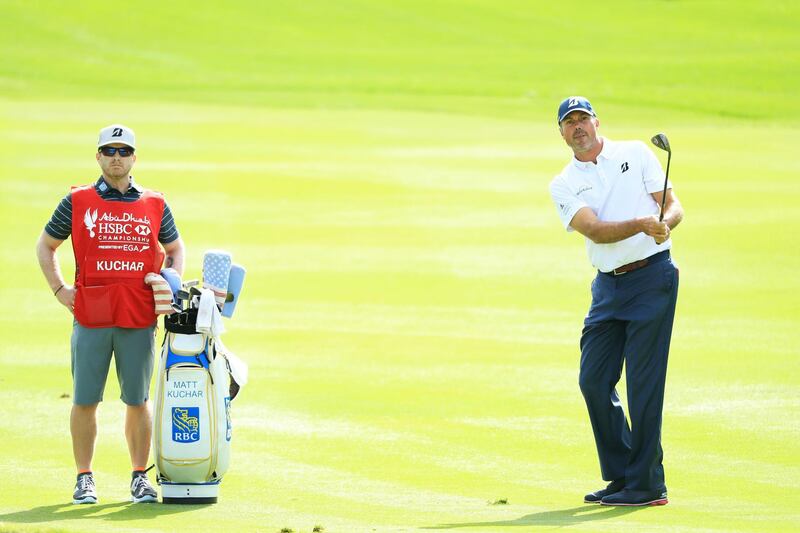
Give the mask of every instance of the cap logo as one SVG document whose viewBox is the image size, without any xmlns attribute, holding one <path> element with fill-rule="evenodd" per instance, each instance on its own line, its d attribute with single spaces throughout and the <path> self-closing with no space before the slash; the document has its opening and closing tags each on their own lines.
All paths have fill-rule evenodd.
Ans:
<svg viewBox="0 0 800 533">
<path fill-rule="evenodd" d="M 111 137 L 120 137 L 123 135 L 123 131 L 122 128 L 114 128 Z"/>
<path fill-rule="evenodd" d="M 572 107 L 578 105 L 580 103 L 578 98 L 570 98 L 569 101 L 568 107 Z"/>
</svg>

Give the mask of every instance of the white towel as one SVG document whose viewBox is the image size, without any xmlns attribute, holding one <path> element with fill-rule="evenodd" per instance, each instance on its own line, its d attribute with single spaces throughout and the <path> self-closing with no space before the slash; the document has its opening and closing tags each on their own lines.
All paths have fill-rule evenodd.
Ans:
<svg viewBox="0 0 800 533">
<path fill-rule="evenodd" d="M 225 330 L 220 311 L 216 304 L 214 292 L 209 289 L 200 289 L 200 297 L 196 325 L 196 331 L 215 338 L 215 339 L 223 334 Z"/>
<path fill-rule="evenodd" d="M 200 295 L 196 325 L 196 331 L 211 336 L 214 340 L 217 352 L 226 359 L 229 372 L 241 389 L 245 386 L 248 380 L 248 366 L 224 345 L 221 336 L 225 331 L 220 310 L 217 306 L 214 296 L 214 291 L 205 288 L 200 290 Z"/>
</svg>

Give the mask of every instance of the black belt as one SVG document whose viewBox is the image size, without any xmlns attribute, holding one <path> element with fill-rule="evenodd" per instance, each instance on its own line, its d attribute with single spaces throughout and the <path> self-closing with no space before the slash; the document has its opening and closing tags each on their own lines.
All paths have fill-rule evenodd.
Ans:
<svg viewBox="0 0 800 533">
<path fill-rule="evenodd" d="M 609 272 L 602 272 L 603 274 L 616 276 L 637 270 L 648 265 L 664 261 L 670 258 L 670 254 L 669 250 L 665 250 L 649 257 L 620 266 Z"/>
</svg>

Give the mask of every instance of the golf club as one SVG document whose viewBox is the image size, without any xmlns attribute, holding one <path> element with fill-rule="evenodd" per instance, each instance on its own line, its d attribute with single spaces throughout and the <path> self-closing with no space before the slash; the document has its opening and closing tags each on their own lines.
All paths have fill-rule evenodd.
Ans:
<svg viewBox="0 0 800 533">
<path fill-rule="evenodd" d="M 671 148 L 667 136 L 663 133 L 659 133 L 651 138 L 651 142 L 660 149 L 665 150 L 668 154 L 668 158 L 664 186 L 662 196 L 659 220 L 659 222 L 663 221 L 665 202 L 671 156 Z"/>
</svg>

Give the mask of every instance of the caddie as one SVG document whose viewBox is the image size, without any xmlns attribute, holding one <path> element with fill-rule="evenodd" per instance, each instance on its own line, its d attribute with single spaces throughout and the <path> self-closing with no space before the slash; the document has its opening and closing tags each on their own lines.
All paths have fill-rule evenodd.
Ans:
<svg viewBox="0 0 800 533">
<path fill-rule="evenodd" d="M 143 188 L 136 183 L 130 173 L 136 159 L 135 133 L 125 125 L 115 124 L 100 130 L 96 156 L 102 174 L 94 184 L 73 188 L 59 204 L 38 240 L 37 255 L 43 273 L 54 295 L 74 316 L 71 342 L 71 365 L 73 380 L 73 403 L 70 420 L 74 459 L 77 467 L 77 480 L 73 495 L 73 504 L 96 503 L 98 499 L 91 467 L 97 432 L 96 412 L 103 395 L 113 352 L 122 401 L 126 404 L 125 433 L 132 466 L 131 498 L 134 503 L 157 501 L 157 494 L 145 474 L 150 451 L 152 419 L 148 397 L 153 366 L 156 316 L 152 289 L 143 281 L 147 273 L 159 273 L 163 265 L 183 272 L 184 247 L 171 213 L 162 194 Z M 76 271 L 74 284 L 67 283 L 62 276 L 56 253 L 57 248 L 71 235 Z"/>
<path fill-rule="evenodd" d="M 683 210 L 670 184 L 663 190 L 665 176 L 655 154 L 641 141 L 613 141 L 598 134 L 600 123 L 592 106 L 586 98 L 573 95 L 559 105 L 557 120 L 561 136 L 574 153 L 572 159 L 550 185 L 550 192 L 563 225 L 569 231 L 576 230 L 584 236 L 589 258 L 597 273 L 591 287 L 592 303 L 584 321 L 580 344 L 581 350 L 579 384 L 587 406 L 600 462 L 602 478 L 610 483 L 605 488 L 585 495 L 584 502 L 633 506 L 666 504 L 668 500 L 662 461 L 661 430 L 667 363 L 678 289 L 678 270 L 671 260 L 671 232 L 683 218 Z M 625 361 L 629 425 L 615 389 Z M 666 194 L 663 222 L 659 220 L 662 195 Z"/>
</svg>

